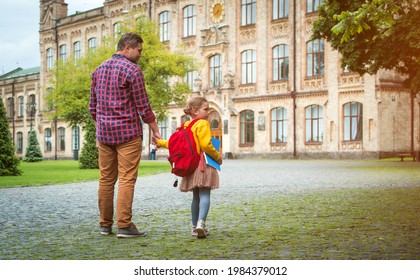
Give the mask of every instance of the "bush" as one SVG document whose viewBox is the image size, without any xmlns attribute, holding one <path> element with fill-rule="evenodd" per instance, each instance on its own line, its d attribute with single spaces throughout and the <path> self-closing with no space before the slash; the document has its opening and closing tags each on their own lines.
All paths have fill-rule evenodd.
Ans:
<svg viewBox="0 0 420 280">
<path fill-rule="evenodd" d="M 98 162 L 98 150 L 96 146 L 96 131 L 95 126 L 93 120 L 89 118 L 85 127 L 84 126 L 85 131 L 84 142 L 83 147 L 81 151 L 81 155 L 79 160 L 81 169 L 99 169 Z"/>
<path fill-rule="evenodd" d="M 29 140 L 25 155 L 23 161 L 28 162 L 38 162 L 43 160 L 43 156 L 37 138 L 35 130 L 31 130 L 29 134 Z"/>
</svg>

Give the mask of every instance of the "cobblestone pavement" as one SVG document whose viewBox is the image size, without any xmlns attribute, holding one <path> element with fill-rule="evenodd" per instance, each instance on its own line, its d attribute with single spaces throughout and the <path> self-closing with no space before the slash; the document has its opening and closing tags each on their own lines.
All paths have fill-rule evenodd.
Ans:
<svg viewBox="0 0 420 280">
<path fill-rule="evenodd" d="M 212 193 L 212 205 L 233 203 L 239 200 L 255 199 L 256 196 L 277 193 L 305 192 L 312 189 L 331 188 L 382 187 L 393 187 L 416 186 L 420 185 L 420 172 L 415 175 L 401 176 L 401 172 L 395 173 L 392 169 L 402 164 L 412 164 L 420 167 L 419 163 L 407 162 L 338 161 L 322 160 L 224 160 L 220 174 L 221 187 Z M 0 189 L 0 245 L 4 249 L 8 242 L 7 237 L 13 235 L 19 230 L 19 238 L 24 242 L 31 242 L 33 230 L 54 231 L 57 225 L 70 231 L 79 224 L 91 224 L 95 228 L 98 223 L 97 196 L 97 181 L 81 183 L 32 187 Z M 169 173 L 145 177 L 141 177 L 137 180 L 133 209 L 134 215 L 138 215 L 132 220 L 136 223 L 139 214 L 151 216 L 156 208 L 168 211 L 188 208 L 192 195 L 183 193 L 172 187 L 175 176 Z M 382 166 L 380 172 L 368 171 L 372 166 Z"/>
</svg>

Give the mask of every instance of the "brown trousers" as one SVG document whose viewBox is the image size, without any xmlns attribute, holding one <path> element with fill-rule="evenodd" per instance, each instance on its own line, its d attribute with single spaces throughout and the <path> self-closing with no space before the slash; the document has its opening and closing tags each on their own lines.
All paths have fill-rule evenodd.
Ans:
<svg viewBox="0 0 420 280">
<path fill-rule="evenodd" d="M 114 208 L 114 193 L 115 185 L 118 179 L 118 190 L 116 204 L 116 218 L 118 228 L 125 228 L 131 226 L 132 212 L 132 206 L 134 194 L 134 188 L 137 178 L 142 149 L 142 136 L 128 142 L 116 145 L 107 145 L 99 143 L 98 147 L 99 153 L 99 164 L 100 174 L 98 196 L 98 203 L 100 214 L 100 226 L 112 226 L 113 222 Z"/>
</svg>

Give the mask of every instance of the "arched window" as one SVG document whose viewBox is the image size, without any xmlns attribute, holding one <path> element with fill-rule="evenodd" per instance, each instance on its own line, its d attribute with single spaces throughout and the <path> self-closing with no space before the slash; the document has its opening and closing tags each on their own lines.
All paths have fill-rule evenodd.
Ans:
<svg viewBox="0 0 420 280">
<path fill-rule="evenodd" d="M 287 45 L 283 44 L 282 45 L 278 45 L 273 48 L 273 80 L 275 81 L 282 80 L 286 80 L 288 79 L 289 69 L 289 49 Z"/>
<path fill-rule="evenodd" d="M 52 151 L 52 132 L 50 128 L 46 128 L 44 131 L 44 135 L 45 141 L 44 139 L 45 145 L 45 151 Z"/>
<path fill-rule="evenodd" d="M 210 88 L 222 87 L 222 56 L 220 55 L 215 55 L 211 57 L 210 58 L 210 67 L 209 71 L 210 75 Z"/>
<path fill-rule="evenodd" d="M 59 51 L 59 56 L 62 62 L 66 62 L 67 58 L 67 48 L 65 44 L 61 45 L 60 44 Z"/>
<path fill-rule="evenodd" d="M 160 121 L 159 120 L 158 125 L 159 131 L 163 139 L 168 139 L 168 128 L 169 130 L 168 122 L 168 118 L 164 119 L 166 120 Z"/>
<path fill-rule="evenodd" d="M 65 128 L 63 127 L 59 127 L 58 130 L 58 150 L 60 151 L 64 151 L 65 149 Z"/>
<path fill-rule="evenodd" d="M 356 102 L 350 102 L 343 105 L 344 117 L 344 141 L 361 141 L 363 138 L 363 104 Z"/>
<path fill-rule="evenodd" d="M 17 132 L 17 144 L 16 142 L 17 153 L 20 154 L 23 152 L 23 133 L 21 132 Z"/>
<path fill-rule="evenodd" d="M 322 142 L 323 140 L 323 107 L 318 105 L 311 105 L 305 108 L 305 118 L 306 134 L 305 141 L 308 142 Z"/>
<path fill-rule="evenodd" d="M 196 35 L 196 9 L 195 5 L 187 5 L 183 10 L 183 37 L 193 36 Z"/>
<path fill-rule="evenodd" d="M 96 37 L 93 37 L 89 39 L 88 42 L 88 49 L 91 50 L 95 50 L 97 46 L 97 41 Z"/>
<path fill-rule="evenodd" d="M 254 143 L 254 112 L 251 110 L 245 110 L 240 113 L 240 145 L 253 145 Z"/>
<path fill-rule="evenodd" d="M 163 42 L 169 41 L 170 39 L 170 15 L 169 11 L 165 11 L 159 14 L 160 39 L 160 41 Z"/>
<path fill-rule="evenodd" d="M 247 50 L 243 52 L 242 52 L 241 56 L 242 70 L 242 76 L 241 83 L 244 84 L 249 84 L 256 83 L 256 51 L 254 50 Z"/>
<path fill-rule="evenodd" d="M 46 64 L 47 70 L 49 70 L 53 68 L 53 50 L 52 48 L 48 48 L 46 51 Z"/>
<path fill-rule="evenodd" d="M 320 39 L 316 39 L 307 43 L 307 77 L 320 76 L 324 75 L 324 40 Z"/>
<path fill-rule="evenodd" d="M 81 58 L 81 45 L 80 41 L 78 41 L 73 44 L 73 51 L 74 59 L 76 60 L 80 58 Z"/>
<path fill-rule="evenodd" d="M 18 117 L 22 117 L 24 114 L 24 96 L 19 96 L 18 99 Z"/>
<path fill-rule="evenodd" d="M 287 142 L 288 134 L 287 110 L 287 109 L 282 107 L 278 107 L 271 110 L 271 143 L 283 143 Z"/>
</svg>

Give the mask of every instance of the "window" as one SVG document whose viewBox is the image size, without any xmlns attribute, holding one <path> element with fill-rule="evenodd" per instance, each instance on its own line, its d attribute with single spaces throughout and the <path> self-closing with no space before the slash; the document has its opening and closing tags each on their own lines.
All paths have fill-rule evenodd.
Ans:
<svg viewBox="0 0 420 280">
<path fill-rule="evenodd" d="M 189 115 L 183 115 L 181 118 L 181 123 L 183 123 L 192 119 L 191 118 Z"/>
<path fill-rule="evenodd" d="M 210 83 L 210 88 L 222 87 L 222 56 L 220 55 L 213 55 L 215 56 L 210 57 Z"/>
<path fill-rule="evenodd" d="M 88 49 L 91 50 L 95 50 L 97 46 L 97 42 L 96 37 L 93 37 L 89 39 L 88 42 Z"/>
<path fill-rule="evenodd" d="M 273 20 L 279 19 L 282 18 L 287 18 L 288 16 L 289 1 L 287 0 L 273 0 Z"/>
<path fill-rule="evenodd" d="M 241 26 L 244 26 L 254 24 L 256 23 L 256 0 L 242 0 L 241 3 Z"/>
<path fill-rule="evenodd" d="M 28 111 L 27 116 L 31 118 L 35 116 L 36 110 L 35 96 L 34 94 L 30 94 L 28 100 Z"/>
<path fill-rule="evenodd" d="M 163 139 L 168 139 L 168 119 L 166 118 L 165 120 L 161 121 L 158 122 L 159 131 Z"/>
<path fill-rule="evenodd" d="M 7 117 L 9 118 L 13 118 L 14 116 L 14 101 L 12 97 L 9 97 L 7 100 Z"/>
<path fill-rule="evenodd" d="M 275 81 L 282 80 L 286 80 L 288 79 L 289 67 L 289 49 L 287 45 L 282 44 L 282 45 L 275 46 L 273 49 L 273 80 Z"/>
<path fill-rule="evenodd" d="M 242 60 L 242 76 L 241 83 L 244 84 L 249 84 L 256 83 L 256 51 L 252 50 L 249 50 L 242 52 L 242 56 L 241 54 Z"/>
<path fill-rule="evenodd" d="M 74 126 L 72 129 L 72 141 L 73 151 L 78 150 L 79 150 L 80 146 L 80 131 L 78 126 Z"/>
<path fill-rule="evenodd" d="M 65 128 L 63 127 L 59 127 L 58 130 L 58 150 L 60 151 L 64 151 L 65 149 Z"/>
<path fill-rule="evenodd" d="M 122 32 L 121 29 L 121 22 L 116 22 L 114 25 L 114 38 L 117 43 L 120 37 Z"/>
<path fill-rule="evenodd" d="M 240 113 L 240 144 L 243 145 L 253 145 L 254 143 L 254 112 L 251 110 L 247 110 Z"/>
<path fill-rule="evenodd" d="M 322 142 L 323 140 L 323 109 L 321 106 L 317 105 L 311 105 L 305 108 L 305 113 L 306 119 L 305 117 L 306 133 L 306 142 Z"/>
<path fill-rule="evenodd" d="M 288 110 L 282 107 L 278 107 L 280 108 L 274 108 L 271 112 L 271 143 L 285 143 L 287 142 L 288 132 L 287 111 Z"/>
<path fill-rule="evenodd" d="M 197 76 L 197 72 L 195 71 L 191 71 L 189 72 L 188 72 L 184 79 L 184 82 L 188 83 L 190 90 L 193 91 L 194 89 L 194 80 L 195 80 Z"/>
<path fill-rule="evenodd" d="M 165 11 L 159 14 L 160 39 L 161 42 L 169 41 L 170 39 L 170 13 L 167 11 Z"/>
<path fill-rule="evenodd" d="M 17 143 L 16 147 L 17 149 L 17 153 L 20 154 L 23 152 L 23 134 L 22 132 L 18 132 L 17 135 Z"/>
<path fill-rule="evenodd" d="M 63 46 L 62 44 L 59 48 L 60 56 L 60 60 L 61 58 L 62 62 L 66 62 L 67 56 L 67 52 L 65 43 Z"/>
<path fill-rule="evenodd" d="M 24 98 L 23 96 L 19 96 L 18 99 L 18 117 L 22 117 L 24 114 Z"/>
<path fill-rule="evenodd" d="M 44 135 L 45 141 L 44 139 L 45 145 L 45 151 L 50 152 L 48 151 L 52 151 L 52 132 L 50 128 L 46 128 L 44 131 Z"/>
<path fill-rule="evenodd" d="M 184 15 L 183 22 L 183 37 L 193 36 L 196 35 L 196 10 L 195 5 L 188 5 L 190 6 L 186 6 L 183 10 L 183 17 Z"/>
<path fill-rule="evenodd" d="M 76 41 L 78 42 L 75 42 L 73 46 L 74 46 L 74 59 L 76 60 L 80 58 L 81 56 L 81 45 L 80 41 Z"/>
<path fill-rule="evenodd" d="M 320 76 L 324 75 L 324 41 L 321 39 L 317 39 L 307 43 L 307 77 Z"/>
<path fill-rule="evenodd" d="M 316 12 L 319 6 L 322 2 L 322 0 L 307 0 L 307 13 Z"/>
<path fill-rule="evenodd" d="M 358 102 L 350 102 L 345 104 L 344 105 L 344 141 L 361 141 L 363 138 L 363 105 Z"/>
<path fill-rule="evenodd" d="M 53 68 L 53 50 L 52 48 L 48 48 L 46 52 L 46 62 L 47 70 L 49 70 Z"/>
</svg>

